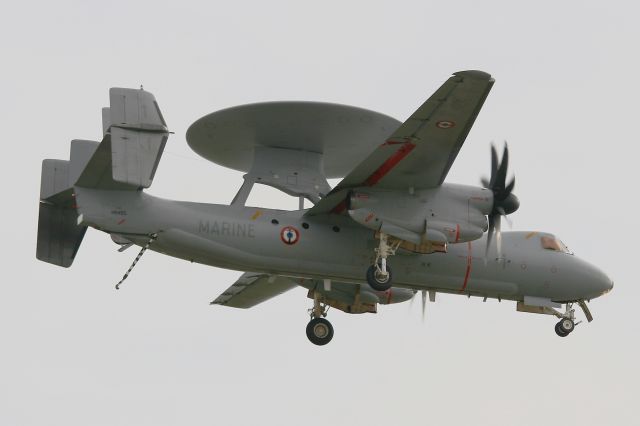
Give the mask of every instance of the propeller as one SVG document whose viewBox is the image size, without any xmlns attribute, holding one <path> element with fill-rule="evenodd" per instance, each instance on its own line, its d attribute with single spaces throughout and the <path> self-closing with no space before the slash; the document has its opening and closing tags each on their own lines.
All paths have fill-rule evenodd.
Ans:
<svg viewBox="0 0 640 426">
<path fill-rule="evenodd" d="M 496 235 L 497 249 L 497 256 L 501 259 L 501 218 L 516 211 L 519 206 L 519 200 L 512 192 L 515 186 L 515 176 L 507 185 L 506 180 L 509 156 L 508 145 L 505 143 L 501 161 L 498 160 L 497 152 L 494 145 L 491 146 L 491 176 L 489 180 L 482 178 L 481 181 L 484 187 L 491 190 L 493 194 L 493 203 L 491 211 L 488 215 L 489 224 L 485 254 L 485 260 L 494 235 Z"/>
</svg>

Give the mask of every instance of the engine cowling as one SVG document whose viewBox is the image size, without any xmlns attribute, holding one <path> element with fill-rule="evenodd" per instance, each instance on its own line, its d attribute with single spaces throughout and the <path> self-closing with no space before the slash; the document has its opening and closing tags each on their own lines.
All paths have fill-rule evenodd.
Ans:
<svg viewBox="0 0 640 426">
<path fill-rule="evenodd" d="M 437 188 L 418 191 L 413 193 L 396 191 L 382 191 L 369 188 L 355 190 L 350 195 L 348 201 L 349 214 L 354 221 L 372 230 L 383 232 L 399 239 L 417 244 L 427 241 L 444 244 L 472 241 L 481 237 L 487 228 L 486 216 L 491 208 L 491 194 L 489 190 L 459 185 L 444 185 Z"/>
</svg>

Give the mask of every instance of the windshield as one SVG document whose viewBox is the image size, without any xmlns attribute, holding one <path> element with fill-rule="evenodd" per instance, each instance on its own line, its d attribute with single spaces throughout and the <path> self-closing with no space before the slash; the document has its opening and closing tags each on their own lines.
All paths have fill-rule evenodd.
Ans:
<svg viewBox="0 0 640 426">
<path fill-rule="evenodd" d="M 568 254 L 573 254 L 564 243 L 560 240 L 554 237 L 550 236 L 542 236 L 541 241 L 542 247 L 546 250 L 556 251 Z"/>
</svg>

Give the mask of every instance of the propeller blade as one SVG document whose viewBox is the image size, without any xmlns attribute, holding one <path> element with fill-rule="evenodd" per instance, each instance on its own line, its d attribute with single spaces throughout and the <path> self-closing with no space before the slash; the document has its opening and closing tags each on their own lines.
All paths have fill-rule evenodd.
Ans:
<svg viewBox="0 0 640 426">
<path fill-rule="evenodd" d="M 494 182 L 495 188 L 501 192 L 505 189 L 506 177 L 508 165 L 508 148 L 505 142 L 505 145 L 501 162 L 497 172 L 496 181 Z"/>
<path fill-rule="evenodd" d="M 496 222 L 495 227 L 496 233 L 497 255 L 497 259 L 502 259 L 501 248 L 502 241 L 501 232 L 501 216 L 499 215 L 497 216 L 496 217 Z"/>
<path fill-rule="evenodd" d="M 424 323 L 426 311 L 426 306 L 427 294 L 426 290 L 422 290 L 421 292 L 422 304 L 422 319 Z"/>
<path fill-rule="evenodd" d="M 498 159 L 496 150 L 494 145 L 492 143 L 491 148 L 491 171 L 490 184 L 487 188 L 492 188 L 495 182 L 495 180 L 498 168 Z"/>
<path fill-rule="evenodd" d="M 486 265 L 490 248 L 495 234 L 496 238 L 496 253 L 498 259 L 502 259 L 501 217 L 504 216 L 511 227 L 512 224 L 507 215 L 516 211 L 519 206 L 519 200 L 512 192 L 515 186 L 515 177 L 512 177 L 507 185 L 507 176 L 509 161 L 509 151 L 507 142 L 505 141 L 501 160 L 498 155 L 495 145 L 491 144 L 491 177 L 489 181 L 485 178 L 480 179 L 482 183 L 486 188 L 491 190 L 493 195 L 492 202 L 492 208 L 488 215 L 488 231 L 485 252 L 485 265 Z"/>
<path fill-rule="evenodd" d="M 515 177 L 513 177 L 510 183 L 506 186 L 505 191 L 506 194 L 510 194 L 513 190 L 515 186 Z"/>
<path fill-rule="evenodd" d="M 485 264 L 486 266 L 488 254 L 491 243 L 495 228 L 495 217 L 492 213 L 489 216 L 489 225 L 487 233 L 487 241 L 485 251 Z"/>
</svg>

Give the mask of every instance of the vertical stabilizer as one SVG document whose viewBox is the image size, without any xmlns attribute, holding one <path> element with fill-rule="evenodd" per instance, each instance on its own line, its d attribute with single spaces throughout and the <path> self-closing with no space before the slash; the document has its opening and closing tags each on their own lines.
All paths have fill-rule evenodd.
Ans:
<svg viewBox="0 0 640 426">
<path fill-rule="evenodd" d="M 73 189 L 71 183 L 73 166 L 70 161 L 48 159 L 43 161 L 42 167 L 36 257 L 40 260 L 60 266 L 67 267 L 71 266 L 86 231 L 86 226 L 77 226 L 77 214 Z"/>
<path fill-rule="evenodd" d="M 101 189 L 133 189 L 148 188 L 152 183 L 169 134 L 166 124 L 154 96 L 150 93 L 140 89 L 110 88 L 110 107 L 102 109 L 103 139 L 87 166 L 78 179 L 78 186 Z"/>
<path fill-rule="evenodd" d="M 101 142 L 82 140 L 72 140 L 69 161 L 49 159 L 43 161 L 42 168 L 36 257 L 40 260 L 68 268 L 72 263 L 86 231 L 86 226 L 78 224 L 78 212 L 76 202 L 76 191 L 81 188 L 111 191 L 137 191 L 151 185 L 169 133 L 163 117 L 153 95 L 141 89 L 112 88 L 109 93 L 111 106 L 102 109 L 103 138 Z"/>
<path fill-rule="evenodd" d="M 86 231 L 87 226 L 77 226 L 77 214 L 73 206 L 64 206 L 51 204 L 41 201 L 39 209 L 38 234 L 36 256 L 39 260 L 60 266 L 67 267 L 71 266 Z"/>
</svg>

